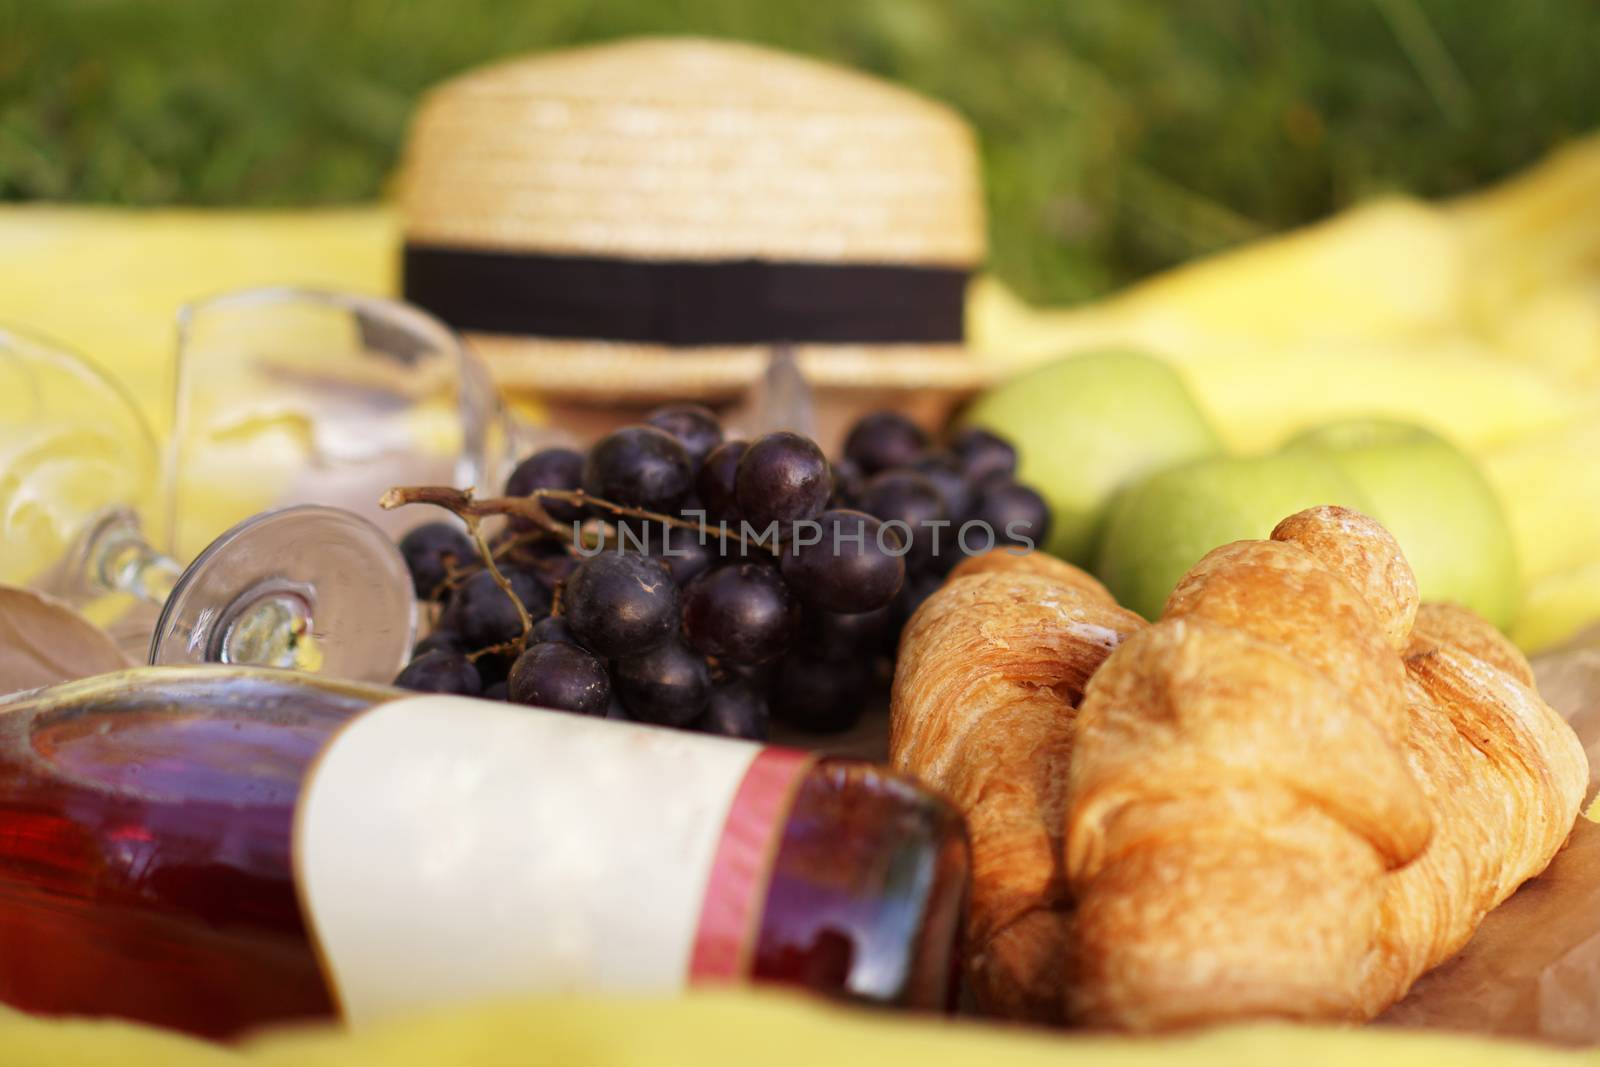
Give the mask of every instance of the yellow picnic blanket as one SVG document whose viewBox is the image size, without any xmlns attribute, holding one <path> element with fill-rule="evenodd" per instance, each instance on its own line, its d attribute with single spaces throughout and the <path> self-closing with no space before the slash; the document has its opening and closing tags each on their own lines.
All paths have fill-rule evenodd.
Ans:
<svg viewBox="0 0 1600 1067">
<path fill-rule="evenodd" d="M 777 993 L 702 993 L 670 1001 L 581 1000 L 491 1004 L 407 1020 L 351 1034 L 326 1029 L 264 1036 L 230 1050 L 152 1030 L 114 1023 L 41 1021 L 0 1013 L 0 1067 L 428 1067 L 537 1065 L 543 1067 L 812 1067 L 821 1062 L 833 1067 L 1025 1067 L 1064 1063 L 1120 1067 L 1177 1063 L 1234 1067 L 1434 1067 L 1543 1067 L 1600 1062 L 1600 1053 L 1574 1053 L 1530 1045 L 1397 1030 L 1253 1025 L 1160 1039 L 1072 1036 L 996 1025 L 923 1019 L 835 1007 Z"/>
</svg>

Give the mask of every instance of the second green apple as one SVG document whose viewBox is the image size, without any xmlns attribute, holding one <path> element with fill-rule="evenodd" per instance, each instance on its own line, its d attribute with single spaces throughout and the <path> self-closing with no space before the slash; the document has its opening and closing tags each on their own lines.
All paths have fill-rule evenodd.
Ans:
<svg viewBox="0 0 1600 1067">
<path fill-rule="evenodd" d="M 1515 542 L 1505 509 L 1478 464 L 1453 444 L 1426 428 L 1388 420 L 1349 420 L 1314 429 L 1289 441 L 1284 451 L 1315 451 L 1333 461 L 1361 488 L 1370 501 L 1373 516 L 1383 522 L 1399 542 L 1413 568 L 1423 599 L 1462 603 L 1504 630 L 1510 625 L 1520 600 L 1521 584 Z"/>
<path fill-rule="evenodd" d="M 1314 504 L 1343 504 L 1373 515 L 1395 535 L 1415 571 L 1423 599 L 1463 603 L 1504 629 L 1511 622 L 1521 590 L 1511 532 L 1499 500 L 1473 461 L 1443 438 L 1418 426 L 1381 420 L 1352 420 L 1324 426 L 1295 438 L 1275 455 L 1248 458 L 1220 457 L 1157 472 L 1125 491 L 1113 505 L 1094 568 L 1120 602 L 1150 619 L 1158 617 L 1168 592 L 1205 551 L 1232 540 L 1266 537 L 1279 518 Z"/>
</svg>

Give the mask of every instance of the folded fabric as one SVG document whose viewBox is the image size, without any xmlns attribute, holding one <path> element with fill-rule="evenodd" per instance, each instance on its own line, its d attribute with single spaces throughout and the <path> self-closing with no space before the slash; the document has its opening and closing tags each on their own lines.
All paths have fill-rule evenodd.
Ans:
<svg viewBox="0 0 1600 1067">
<path fill-rule="evenodd" d="M 924 1067 L 1024 1067 L 1081 1063 L 1115 1067 L 1169 1063 L 1195 1067 L 1273 1067 L 1290 1062 L 1325 1067 L 1406 1067 L 1448 1063 L 1456 1067 L 1557 1067 L 1575 1061 L 1571 1053 L 1529 1045 L 1380 1029 L 1353 1030 L 1276 1024 L 1228 1028 L 1161 1040 L 1078 1036 L 971 1022 L 947 1022 L 835 1007 L 800 997 L 771 993 L 707 992 L 671 1001 L 554 1000 L 490 1005 L 417 1018 L 348 1035 L 331 1028 L 264 1036 L 233 1050 L 118 1023 L 35 1020 L 0 1010 L 0 1062 L 11 1067 L 389 1067 L 534 1064 L 683 1067 L 806 1067 L 824 1060 L 834 1067 L 877 1067 L 909 1063 Z"/>
</svg>

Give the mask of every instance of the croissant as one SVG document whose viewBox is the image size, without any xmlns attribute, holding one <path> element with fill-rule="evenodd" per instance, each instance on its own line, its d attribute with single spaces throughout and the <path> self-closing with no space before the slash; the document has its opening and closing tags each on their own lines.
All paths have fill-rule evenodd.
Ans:
<svg viewBox="0 0 1600 1067">
<path fill-rule="evenodd" d="M 1362 1017 L 1375 1015 L 1403 996 L 1419 975 L 1459 952 L 1488 912 L 1508 898 L 1524 880 L 1543 870 L 1568 838 L 1588 783 L 1587 757 L 1571 727 L 1537 695 L 1532 668 L 1518 649 L 1487 621 L 1456 605 L 1424 604 L 1419 612 L 1406 658 L 1411 716 L 1407 752 L 1412 771 L 1427 795 L 1439 829 L 1420 859 L 1386 878 L 1377 959 L 1361 1001 Z"/>
<path fill-rule="evenodd" d="M 1041 554 L 1016 555 L 999 550 L 964 560 L 912 618 L 902 638 L 891 701 L 891 761 L 947 794 L 966 815 L 974 867 L 968 922 L 968 978 L 976 996 L 988 1010 L 1013 1017 L 1059 1020 L 1070 909 L 1062 863 L 1064 770 L 1070 750 L 1073 710 L 1091 676 L 1118 642 L 1146 625 L 1140 617 L 1117 606 L 1103 585 L 1077 568 Z"/>
<path fill-rule="evenodd" d="M 1400 997 L 1419 974 L 1461 948 L 1485 913 L 1548 863 L 1573 824 L 1588 773 L 1571 729 L 1537 697 L 1525 659 L 1489 625 L 1460 607 L 1419 605 L 1414 578 L 1395 542 L 1376 522 L 1341 508 L 1316 508 L 1284 520 L 1269 539 L 1219 547 L 1183 578 L 1154 627 L 1123 618 L 1112 639 L 1086 641 L 1082 621 L 1112 605 L 1082 572 L 1023 575 L 979 560 L 928 601 L 905 631 L 892 706 L 891 754 L 897 765 L 947 790 L 970 817 L 974 862 L 971 983 L 985 1008 L 1009 1015 L 1147 1030 L 1245 1017 L 1366 1020 Z M 1004 725 L 1024 705 L 1050 724 L 1013 739 Z M 1031 605 L 1026 624 L 1006 606 L 1019 600 Z M 1054 672 L 1040 657 L 1061 648 Z"/>
</svg>

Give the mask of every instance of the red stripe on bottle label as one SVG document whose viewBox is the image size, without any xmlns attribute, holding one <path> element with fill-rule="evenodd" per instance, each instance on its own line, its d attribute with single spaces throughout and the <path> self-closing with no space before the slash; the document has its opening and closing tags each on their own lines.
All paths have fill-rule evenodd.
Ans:
<svg viewBox="0 0 1600 1067">
<path fill-rule="evenodd" d="M 712 864 L 691 955 L 688 978 L 690 982 L 743 979 L 747 976 L 775 855 L 797 785 L 816 759 L 813 754 L 780 748 L 764 748 L 754 759 L 735 794 Z"/>
</svg>

